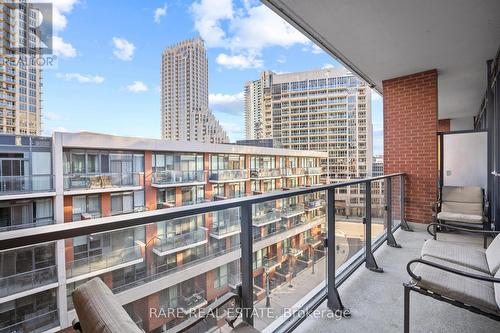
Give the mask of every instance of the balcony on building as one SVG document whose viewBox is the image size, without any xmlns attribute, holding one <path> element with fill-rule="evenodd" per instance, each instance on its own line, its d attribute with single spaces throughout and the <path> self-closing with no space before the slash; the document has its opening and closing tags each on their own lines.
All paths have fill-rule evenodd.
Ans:
<svg viewBox="0 0 500 333">
<path fill-rule="evenodd" d="M 254 156 L 256 155 L 250 157 L 250 178 L 254 180 L 267 179 L 277 179 L 281 177 L 281 170 L 276 166 L 276 162 L 277 156 Z"/>
<path fill-rule="evenodd" d="M 198 227 L 197 229 L 191 230 L 184 232 L 176 234 L 159 234 L 158 238 L 154 240 L 153 252 L 158 256 L 164 256 L 175 253 L 179 252 L 206 244 L 208 242 L 207 233 L 207 229 L 203 227 Z"/>
<path fill-rule="evenodd" d="M 221 183 L 240 182 L 245 181 L 250 179 L 249 173 L 245 163 L 245 155 L 225 154 L 210 154 L 210 160 L 209 181 L 212 183 Z"/>
<path fill-rule="evenodd" d="M 256 204 L 253 208 L 254 212 L 252 218 L 252 225 L 255 227 L 262 227 L 274 223 L 280 222 L 282 217 L 281 209 L 276 208 L 276 202 L 270 202 L 268 203 Z"/>
<path fill-rule="evenodd" d="M 211 213 L 212 219 L 212 226 L 210 229 L 210 236 L 217 239 L 221 239 L 235 235 L 239 234 L 241 230 L 241 223 L 240 218 L 239 209 L 231 208 L 233 209 L 228 209 Z"/>
<path fill-rule="evenodd" d="M 75 149 L 64 149 L 63 154 L 64 190 L 66 195 L 123 191 L 128 190 L 138 190 L 144 187 L 144 154 L 140 153 L 124 152 L 118 152 L 99 150 Z"/>
<path fill-rule="evenodd" d="M 54 223 L 53 208 L 53 198 L 49 197 L 48 198 L 13 200 L 8 201 L 6 200 L 0 201 L 0 232 L 7 231 L 16 230 L 35 227 L 52 224 Z"/>
<path fill-rule="evenodd" d="M 304 213 L 305 209 L 304 204 L 300 203 L 289 203 L 291 204 L 287 204 L 282 208 L 282 212 L 281 214 L 283 218 L 289 219 L 300 215 Z"/>
<path fill-rule="evenodd" d="M 54 179 L 52 171 L 52 144 L 50 138 L 10 135 L 0 135 L 0 148 L 4 153 L 0 159 L 1 166 L 0 171 L 0 200 L 24 199 L 29 198 L 54 196 Z"/>
<path fill-rule="evenodd" d="M 203 185 L 206 183 L 205 174 L 203 167 L 203 154 L 162 153 L 156 153 L 152 155 L 153 162 L 152 165 L 152 186 L 158 188 L 162 188 L 195 185 Z"/>
</svg>

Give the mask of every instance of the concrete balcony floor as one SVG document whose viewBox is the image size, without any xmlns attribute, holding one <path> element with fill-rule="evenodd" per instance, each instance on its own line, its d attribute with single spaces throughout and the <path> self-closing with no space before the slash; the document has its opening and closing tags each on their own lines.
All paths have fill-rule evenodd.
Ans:
<svg viewBox="0 0 500 333">
<path fill-rule="evenodd" d="M 351 318 L 338 320 L 326 318 L 308 318 L 295 330 L 299 332 L 403 332 L 403 289 L 402 282 L 409 282 L 409 276 L 406 271 L 406 264 L 412 259 L 419 257 L 423 242 L 431 237 L 425 230 L 423 225 L 411 224 L 416 232 L 407 232 L 398 230 L 395 235 L 397 241 L 403 248 L 397 249 L 384 245 L 375 252 L 375 257 L 379 266 L 384 269 L 384 273 L 377 273 L 367 270 L 363 265 L 347 279 L 339 289 L 340 296 L 345 307 L 350 309 L 352 313 Z M 500 332 L 500 323 L 488 318 L 416 293 L 411 293 L 411 332 Z M 444 242 L 457 242 L 482 248 L 482 238 L 453 232 L 439 234 L 438 239 Z M 326 309 L 326 301 L 318 309 Z"/>
</svg>

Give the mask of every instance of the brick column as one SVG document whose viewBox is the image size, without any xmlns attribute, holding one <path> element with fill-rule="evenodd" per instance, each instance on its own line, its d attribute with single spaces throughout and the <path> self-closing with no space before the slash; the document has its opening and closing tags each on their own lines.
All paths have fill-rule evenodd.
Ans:
<svg viewBox="0 0 500 333">
<path fill-rule="evenodd" d="M 442 119 L 438 121 L 438 131 L 441 132 L 449 132 L 450 130 L 450 119 Z"/>
<path fill-rule="evenodd" d="M 437 199 L 437 164 L 438 94 L 437 70 L 431 70 L 383 81 L 384 111 L 384 169 L 386 174 L 397 172 L 407 172 L 406 185 L 405 217 L 409 222 L 430 223 L 432 219 L 431 204 Z"/>
</svg>

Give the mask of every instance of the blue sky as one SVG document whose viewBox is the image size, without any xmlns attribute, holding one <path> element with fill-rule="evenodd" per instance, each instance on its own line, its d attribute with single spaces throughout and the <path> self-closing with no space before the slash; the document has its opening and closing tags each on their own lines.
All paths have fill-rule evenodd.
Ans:
<svg viewBox="0 0 500 333">
<path fill-rule="evenodd" d="M 291 72 L 331 66 L 340 66 L 337 62 L 258 1 L 204 0 L 188 1 L 124 0 L 120 1 L 74 0 L 54 0 L 54 29 L 57 36 L 54 41 L 54 51 L 57 56 L 57 66 L 44 70 L 43 121 L 43 134 L 49 134 L 54 130 L 78 131 L 83 130 L 123 135 L 160 138 L 160 98 L 159 89 L 161 53 L 165 47 L 187 38 L 201 36 L 206 42 L 209 65 L 209 88 L 211 108 L 226 130 L 232 140 L 244 138 L 243 96 L 242 92 L 245 81 L 259 78 L 260 71 L 268 69 L 278 72 Z M 379 154 L 382 149 L 382 103 L 380 98 L 373 98 L 374 151 Z"/>
</svg>

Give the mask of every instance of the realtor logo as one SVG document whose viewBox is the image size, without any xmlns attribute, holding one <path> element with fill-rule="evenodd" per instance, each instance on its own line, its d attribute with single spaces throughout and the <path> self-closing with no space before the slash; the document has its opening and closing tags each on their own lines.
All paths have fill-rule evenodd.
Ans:
<svg viewBox="0 0 500 333">
<path fill-rule="evenodd" d="M 52 54 L 52 45 L 53 29 L 52 24 L 53 20 L 52 13 L 52 3 L 12 2 L 3 2 L 3 6 L 4 34 L 4 53 L 11 55 L 22 55 L 31 56 Z"/>
</svg>

